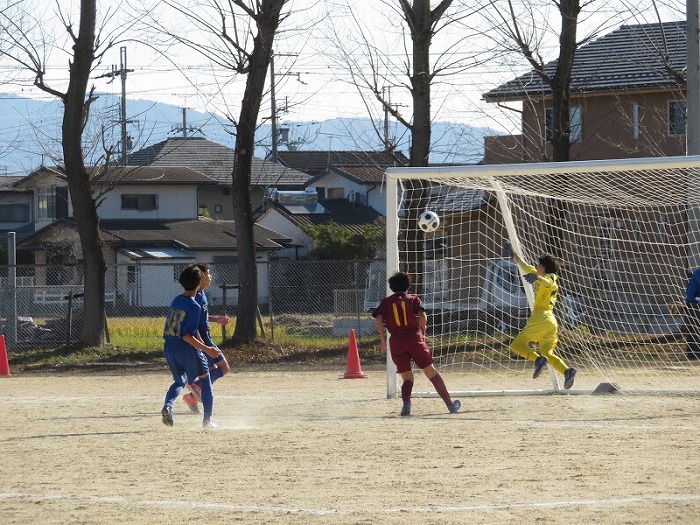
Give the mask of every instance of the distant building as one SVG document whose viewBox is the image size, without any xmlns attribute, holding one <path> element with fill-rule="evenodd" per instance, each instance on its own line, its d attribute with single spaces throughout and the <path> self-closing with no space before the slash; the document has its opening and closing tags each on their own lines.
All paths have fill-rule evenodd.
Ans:
<svg viewBox="0 0 700 525">
<path fill-rule="evenodd" d="M 409 161 L 401 152 L 371 151 L 279 151 L 278 161 L 285 166 L 308 174 L 312 177 L 306 182 L 306 186 L 315 188 L 320 199 L 344 199 L 357 204 L 373 208 L 382 215 L 386 214 L 386 198 L 384 192 L 385 173 L 387 168 L 408 165 Z"/>
<path fill-rule="evenodd" d="M 570 113 L 571 125 L 571 160 L 583 160 L 684 155 L 686 102 L 685 71 L 687 59 L 686 21 L 656 24 L 625 25 L 584 45 L 576 52 L 571 81 Z M 494 103 L 522 102 L 521 135 L 485 137 L 485 163 L 543 162 L 551 159 L 552 105 L 551 90 L 533 70 L 483 94 L 484 101 Z M 556 69 L 556 60 L 545 65 L 550 74 Z"/>
<path fill-rule="evenodd" d="M 212 178 L 212 183 L 200 186 L 198 194 L 198 207 L 206 209 L 212 218 L 221 219 L 233 219 L 233 199 L 231 195 L 232 171 L 235 159 L 235 149 L 213 142 L 202 137 L 171 137 L 166 140 L 129 154 L 127 164 L 133 166 L 172 167 L 186 167 Z M 311 176 L 300 171 L 266 160 L 254 158 L 252 163 L 251 182 L 251 198 L 253 210 L 261 205 L 266 189 L 273 187 L 288 190 L 302 190 Z"/>
</svg>

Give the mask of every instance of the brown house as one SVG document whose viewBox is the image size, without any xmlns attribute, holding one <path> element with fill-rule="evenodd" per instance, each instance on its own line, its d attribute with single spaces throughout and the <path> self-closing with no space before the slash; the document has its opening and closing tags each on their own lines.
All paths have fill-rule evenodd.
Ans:
<svg viewBox="0 0 700 525">
<path fill-rule="evenodd" d="M 571 85 L 571 160 L 583 160 L 685 155 L 685 71 L 687 50 L 685 21 L 656 24 L 626 25 L 579 48 L 575 56 Z M 482 98 L 488 103 L 522 103 L 521 135 L 486 137 L 484 163 L 489 164 L 549 161 L 553 155 L 550 142 L 552 101 L 551 90 L 533 70 L 485 93 Z M 555 60 L 546 65 L 547 72 L 553 72 L 557 65 Z"/>
</svg>

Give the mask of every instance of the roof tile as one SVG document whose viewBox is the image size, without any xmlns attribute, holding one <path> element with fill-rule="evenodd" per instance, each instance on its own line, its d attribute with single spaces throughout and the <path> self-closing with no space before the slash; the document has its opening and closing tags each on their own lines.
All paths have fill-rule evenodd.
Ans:
<svg viewBox="0 0 700 525">
<path fill-rule="evenodd" d="M 678 82 L 665 63 L 665 56 L 672 71 L 685 74 L 687 55 L 686 21 L 676 21 L 658 24 L 624 25 L 612 32 L 588 43 L 576 51 L 571 81 L 571 93 L 583 93 L 601 91 L 618 91 L 623 89 L 678 88 Z M 551 95 L 551 88 L 532 70 L 483 94 L 484 100 L 491 102 L 522 99 L 533 96 Z M 545 64 L 545 71 L 552 76 L 556 68 L 557 60 Z"/>
<path fill-rule="evenodd" d="M 235 150 L 226 146 L 210 141 L 202 137 L 171 137 L 166 140 L 142 149 L 129 155 L 127 160 L 127 164 L 141 166 L 146 165 L 163 167 L 184 166 L 204 174 L 221 183 L 231 184 L 232 180 L 231 174 L 235 157 Z M 254 157 L 252 165 L 252 184 L 256 186 L 296 189 L 302 188 L 310 176 L 285 166 Z"/>
</svg>

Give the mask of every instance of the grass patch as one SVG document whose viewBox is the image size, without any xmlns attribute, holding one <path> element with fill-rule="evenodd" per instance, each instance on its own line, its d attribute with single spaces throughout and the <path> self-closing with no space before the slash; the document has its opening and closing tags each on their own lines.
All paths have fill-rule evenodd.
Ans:
<svg viewBox="0 0 700 525">
<path fill-rule="evenodd" d="M 157 349 L 129 348 L 108 344 L 98 347 L 87 347 L 81 344 L 76 343 L 53 348 L 37 349 L 8 354 L 11 370 L 28 371 L 48 371 L 89 368 L 123 367 L 129 365 L 165 365 L 162 348 Z"/>
<path fill-rule="evenodd" d="M 86 347 L 79 343 L 10 352 L 8 357 L 11 371 L 36 371 L 103 370 L 111 367 L 154 366 L 167 368 L 163 353 L 163 340 L 162 336 L 164 319 L 160 317 L 140 317 L 136 318 L 108 318 L 109 343 L 99 347 Z M 297 326 L 275 324 L 273 341 L 269 323 L 266 323 L 266 336 L 247 344 L 233 345 L 230 340 L 223 342 L 223 328 L 217 324 L 211 324 L 212 338 L 221 348 L 232 366 L 241 366 L 257 364 L 294 363 L 325 363 L 343 366 L 347 357 L 348 339 L 315 334 L 312 329 L 301 329 Z M 378 335 L 372 338 L 363 337 L 357 341 L 363 363 L 383 363 L 387 357 L 379 349 Z M 232 336 L 235 326 L 235 318 L 231 320 L 225 331 L 228 337 Z"/>
</svg>

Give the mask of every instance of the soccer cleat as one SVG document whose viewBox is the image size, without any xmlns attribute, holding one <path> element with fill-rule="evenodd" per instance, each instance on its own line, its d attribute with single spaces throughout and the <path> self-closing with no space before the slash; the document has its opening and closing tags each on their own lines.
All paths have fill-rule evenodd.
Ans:
<svg viewBox="0 0 700 525">
<path fill-rule="evenodd" d="M 197 400 L 193 394 L 192 393 L 188 393 L 184 395 L 183 394 L 183 399 L 186 403 L 192 412 L 197 414 L 201 412 L 200 411 L 198 405 Z"/>
<path fill-rule="evenodd" d="M 206 429 L 214 429 L 218 427 L 218 425 L 210 420 L 205 420 L 203 423 L 203 428 Z"/>
<path fill-rule="evenodd" d="M 197 402 L 201 402 L 201 387 L 195 383 L 188 383 L 188 385 L 187 385 L 189 389 L 191 394 Z"/>
<path fill-rule="evenodd" d="M 569 367 L 564 373 L 564 389 L 569 389 L 573 386 L 574 382 L 575 374 L 576 376 L 577 371 L 575 368 Z"/>
<path fill-rule="evenodd" d="M 411 407 L 411 403 L 409 402 L 404 402 L 400 414 L 402 416 L 410 416 Z"/>
<path fill-rule="evenodd" d="M 169 406 L 164 406 L 161 412 L 162 420 L 162 421 L 164 425 L 172 427 L 174 422 L 173 421 L 172 410 Z"/>
<path fill-rule="evenodd" d="M 461 402 L 458 400 L 454 400 L 452 404 L 449 408 L 449 412 L 452 414 L 456 413 L 460 410 L 461 406 Z"/>
<path fill-rule="evenodd" d="M 544 356 L 538 356 L 535 361 L 535 368 L 533 374 L 533 379 L 537 379 L 540 375 L 543 369 L 547 364 L 547 358 Z"/>
</svg>

